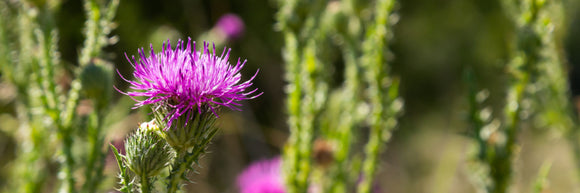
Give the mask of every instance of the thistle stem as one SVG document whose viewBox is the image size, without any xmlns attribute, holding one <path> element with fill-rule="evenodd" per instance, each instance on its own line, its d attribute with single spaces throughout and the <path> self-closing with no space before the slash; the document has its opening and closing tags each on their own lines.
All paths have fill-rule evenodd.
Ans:
<svg viewBox="0 0 580 193">
<path fill-rule="evenodd" d="M 184 150 L 180 150 L 182 151 L 177 151 L 175 160 L 170 174 L 168 178 L 169 182 L 168 184 L 167 191 L 169 193 L 174 193 L 178 191 L 180 187 L 181 181 L 182 181 L 181 176 L 186 172 L 187 168 L 185 157 L 186 155 L 186 151 Z"/>
<path fill-rule="evenodd" d="M 139 178 L 141 178 L 141 184 L 140 189 L 141 187 L 141 193 L 150 193 L 151 191 L 151 183 L 150 185 L 151 181 L 150 178 L 145 175 L 143 175 Z"/>
</svg>

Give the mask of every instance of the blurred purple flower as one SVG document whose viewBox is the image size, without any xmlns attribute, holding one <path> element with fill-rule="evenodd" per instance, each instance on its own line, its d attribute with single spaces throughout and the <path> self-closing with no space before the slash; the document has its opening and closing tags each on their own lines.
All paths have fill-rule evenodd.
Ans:
<svg viewBox="0 0 580 193">
<path fill-rule="evenodd" d="M 208 44 L 204 43 L 202 51 L 195 51 L 195 42 L 193 42 L 193 51 L 191 45 L 191 39 L 189 38 L 186 46 L 183 40 L 178 41 L 174 50 L 171 46 L 170 42 L 164 43 L 161 52 L 155 54 L 151 44 L 150 56 L 146 55 L 143 47 L 139 51 L 139 61 L 133 56 L 131 60 L 125 55 L 134 68 L 134 81 L 128 80 L 121 76 L 126 81 L 131 84 L 130 88 L 134 90 L 126 93 L 120 92 L 131 97 L 137 102 L 134 109 L 145 105 L 154 104 L 154 110 L 163 107 L 169 109 L 166 117 L 168 124 L 167 130 L 171 123 L 182 115 L 191 116 L 196 110 L 200 113 L 210 110 L 216 115 L 215 109 L 222 105 L 238 111 L 239 101 L 256 98 L 263 93 L 252 95 L 257 89 L 247 91 L 258 72 L 246 82 L 241 82 L 241 76 L 240 71 L 246 62 L 239 59 L 235 67 L 228 62 L 230 50 L 225 48 L 220 56 L 216 56 L 214 44 L 213 53 L 209 51 Z M 147 98 L 141 101 L 132 97 L 143 96 Z"/>
<path fill-rule="evenodd" d="M 240 188 L 240 193 L 286 193 L 285 188 L 283 182 L 281 171 L 281 161 L 280 157 L 278 157 L 268 160 L 263 160 L 252 164 L 247 168 L 237 178 L 237 183 Z"/>
<path fill-rule="evenodd" d="M 241 37 L 244 32 L 244 23 L 242 19 L 238 16 L 234 14 L 226 14 L 220 18 L 216 24 L 216 28 L 220 31 L 225 35 L 227 39 L 236 39 L 240 37 Z"/>
</svg>

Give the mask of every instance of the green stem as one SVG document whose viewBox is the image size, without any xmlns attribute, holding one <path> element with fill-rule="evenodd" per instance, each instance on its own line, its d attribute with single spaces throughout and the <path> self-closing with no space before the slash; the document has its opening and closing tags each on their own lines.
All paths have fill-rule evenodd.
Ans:
<svg viewBox="0 0 580 193">
<path fill-rule="evenodd" d="M 180 189 L 182 180 L 186 179 L 186 175 L 189 169 L 192 168 L 193 163 L 197 162 L 204 151 L 206 147 L 199 144 L 195 147 L 194 147 L 191 153 L 189 153 L 185 150 L 177 150 L 176 157 L 173 166 L 174 166 L 169 176 L 168 175 L 169 182 L 167 188 L 167 193 L 175 193 Z M 211 139 L 215 133 L 209 135 L 212 136 L 203 140 L 206 145 Z"/>
<path fill-rule="evenodd" d="M 288 186 L 288 191 L 291 193 L 296 192 L 300 192 L 298 189 L 296 178 L 298 171 L 298 166 L 300 159 L 298 153 L 299 151 L 296 145 L 301 143 L 301 139 L 297 133 L 301 130 L 301 124 L 299 118 L 301 113 L 300 109 L 300 101 L 302 93 L 299 69 L 300 53 L 298 50 L 298 40 L 295 34 L 290 32 L 285 32 L 286 50 L 287 54 L 285 59 L 287 63 L 286 66 L 286 78 L 290 84 L 287 91 L 288 95 L 287 100 L 287 110 L 289 114 L 288 122 L 291 132 L 284 154 L 284 163 L 286 183 Z"/>
<path fill-rule="evenodd" d="M 375 172 L 376 172 L 376 164 L 378 161 L 378 156 L 380 152 L 378 147 L 384 146 L 381 139 L 381 136 L 383 132 L 383 128 L 375 126 L 371 128 L 370 138 L 365 147 L 366 157 L 363 162 L 362 169 L 363 174 L 360 183 L 358 184 L 357 191 L 359 193 L 366 193 L 370 192 Z"/>
<path fill-rule="evenodd" d="M 64 164 L 61 168 L 62 176 L 63 174 L 64 183 L 62 188 L 60 192 L 68 193 L 72 193 L 76 192 L 75 187 L 75 180 L 73 176 L 74 168 L 74 158 L 72 153 L 72 149 L 73 139 L 70 132 L 70 129 L 65 129 L 64 131 L 60 131 L 60 136 L 62 139 L 63 145 L 62 149 L 64 156 Z"/>
<path fill-rule="evenodd" d="M 141 187 L 141 193 L 150 193 L 151 191 L 151 182 L 150 178 L 144 175 L 140 177 L 141 179 L 140 183 L 141 183 L 140 189 Z"/>
<path fill-rule="evenodd" d="M 32 124 L 29 124 L 29 120 L 32 118 L 32 114 L 27 109 L 31 108 L 24 103 L 18 102 L 16 104 L 17 111 L 17 115 L 23 124 L 19 126 L 19 130 L 28 134 L 24 136 L 26 140 L 20 140 L 20 151 L 21 155 L 14 163 L 18 164 L 18 167 L 23 168 L 22 172 L 17 172 L 13 178 L 23 180 L 15 180 L 16 182 L 11 188 L 12 192 L 21 192 L 32 193 L 41 192 L 44 187 L 48 175 L 44 172 L 37 172 L 46 167 L 45 160 L 50 156 L 40 152 L 46 152 L 46 143 L 45 138 L 46 134 L 43 128 L 36 127 Z"/>
<path fill-rule="evenodd" d="M 165 138 L 176 153 L 175 157 L 171 165 L 171 170 L 169 175 L 167 178 L 167 192 L 174 193 L 180 189 L 182 181 L 183 180 L 191 181 L 186 176 L 190 170 L 194 170 L 193 165 L 198 163 L 203 154 L 218 130 L 214 125 L 216 118 L 209 110 L 192 117 L 182 117 L 173 123 L 172 130 L 168 131 L 164 131 Z M 184 136 L 182 135 L 188 136 L 186 141 L 179 139 L 175 139 L 175 137 Z M 187 127 L 181 127 L 186 121 L 188 125 Z M 162 119 L 159 114 L 155 115 L 158 119 Z M 175 129 L 181 129 L 175 134 Z"/>
<path fill-rule="evenodd" d="M 102 121 L 100 113 L 91 113 L 89 120 L 88 127 L 90 150 L 85 172 L 85 183 L 83 187 L 84 192 L 95 192 L 100 182 L 102 177 L 103 157 L 104 154 L 102 150 L 103 143 L 103 139 L 101 136 L 101 129 Z"/>
<path fill-rule="evenodd" d="M 186 163 L 186 151 L 184 150 L 180 150 L 182 151 L 177 151 L 175 161 L 175 163 L 168 178 L 169 180 L 167 191 L 169 193 L 175 193 L 180 189 L 180 185 L 182 180 L 182 177 L 186 171 L 188 167 Z"/>
<path fill-rule="evenodd" d="M 62 113 L 60 117 L 61 122 L 60 125 L 61 130 L 64 128 L 70 128 L 74 119 L 75 115 L 75 111 L 78 104 L 79 98 L 79 93 L 82 87 L 79 78 L 77 78 L 71 82 L 71 89 L 69 90 L 65 108 Z"/>
<path fill-rule="evenodd" d="M 186 175 L 188 170 L 192 169 L 192 165 L 198 162 L 201 156 L 205 151 L 205 149 L 217 131 L 218 130 L 213 130 L 215 131 L 209 133 L 207 138 L 202 139 L 200 138 L 201 143 L 198 143 L 192 150 L 189 154 L 187 150 L 177 150 L 176 157 L 173 166 L 174 166 L 169 176 L 168 177 L 169 181 L 167 189 L 167 193 L 175 193 L 180 189 L 182 180 L 187 179 Z"/>
<path fill-rule="evenodd" d="M 319 0 L 310 3 L 308 6 L 304 6 L 307 2 L 295 1 L 282 1 L 278 19 L 283 31 L 285 39 L 285 50 L 286 72 L 285 76 L 289 84 L 286 91 L 288 95 L 287 102 L 287 108 L 289 115 L 288 122 L 291 133 L 284 154 L 284 174 L 289 193 L 296 193 L 307 192 L 311 170 L 311 154 L 314 129 L 314 122 L 316 115 L 317 108 L 315 106 L 313 97 L 303 97 L 306 96 L 314 96 L 317 84 L 315 73 L 318 63 L 316 53 L 316 49 L 312 48 L 308 51 L 303 51 L 307 43 L 313 44 L 315 40 L 307 39 L 315 36 L 320 27 L 319 25 L 326 1 Z M 294 18 L 293 13 L 302 12 L 307 14 L 300 15 L 297 20 L 289 18 Z"/>
<path fill-rule="evenodd" d="M 396 118 L 398 109 L 391 110 L 393 104 L 398 96 L 398 83 L 395 82 L 386 87 L 383 82 L 388 80 L 388 70 L 383 53 L 386 48 L 388 28 L 388 18 L 394 6 L 394 0 L 380 0 L 376 2 L 375 18 L 375 22 L 371 28 L 367 31 L 367 36 L 363 46 L 364 55 L 363 56 L 363 64 L 365 64 L 366 80 L 369 85 L 367 92 L 370 98 L 370 102 L 373 107 L 370 119 L 370 133 L 369 140 L 365 146 L 365 158 L 362 164 L 362 175 L 361 180 L 357 187 L 357 193 L 369 193 L 371 189 L 380 153 L 386 148 L 386 143 L 390 138 L 390 131 L 396 127 Z"/>
<path fill-rule="evenodd" d="M 333 175 L 334 179 L 330 180 L 330 192 L 337 193 L 344 193 L 347 189 L 350 177 L 348 174 L 351 172 L 358 173 L 354 167 L 351 171 L 344 169 L 349 167 L 348 157 L 351 153 L 351 146 L 353 142 L 353 133 L 355 125 L 360 121 L 356 119 L 360 116 L 351 114 L 357 110 L 355 110 L 361 99 L 358 94 L 359 94 L 361 82 L 360 69 L 358 60 L 358 55 L 359 51 L 355 39 L 361 34 L 355 33 L 348 33 L 347 30 L 342 30 L 346 32 L 342 36 L 345 43 L 342 50 L 345 66 L 344 79 L 345 77 L 343 95 L 341 113 L 338 127 L 336 130 L 338 138 L 339 144 L 340 145 L 335 154 L 336 169 Z M 349 13 L 353 15 L 351 19 L 359 19 L 351 12 Z M 343 1 L 343 4 L 351 2 Z M 348 11 L 353 11 L 349 9 Z"/>
<path fill-rule="evenodd" d="M 74 185 L 75 185 L 75 181 L 73 177 L 74 167 L 74 158 L 72 154 L 73 137 L 71 131 L 72 121 L 73 123 L 74 112 L 78 103 L 79 93 L 81 86 L 78 78 L 72 82 L 71 87 L 67 101 L 66 108 L 60 117 L 60 121 L 58 125 L 58 134 L 62 141 L 62 150 L 64 155 L 63 166 L 62 165 L 60 171 L 64 177 L 64 183 L 62 191 L 70 193 L 76 192 Z"/>
<path fill-rule="evenodd" d="M 86 0 L 84 6 L 87 16 L 87 21 L 85 27 L 85 41 L 79 59 L 79 64 L 81 67 L 89 64 L 91 59 L 99 55 L 101 46 L 98 43 L 99 36 L 101 32 L 101 29 L 99 29 L 99 21 L 101 18 L 100 13 L 101 15 L 101 10 L 99 6 L 95 0 Z"/>
<path fill-rule="evenodd" d="M 491 171 L 491 177 L 493 181 L 493 185 L 488 188 L 488 192 L 499 193 L 503 193 L 507 192 L 510 185 L 513 167 L 512 166 L 512 161 L 514 150 L 516 147 L 516 137 L 521 119 L 522 102 L 525 97 L 525 87 L 529 84 L 530 80 L 529 74 L 524 74 L 515 84 L 513 88 L 510 88 L 512 96 L 508 96 L 505 114 L 506 114 L 506 127 L 504 131 L 506 137 L 506 141 L 504 145 L 495 145 L 495 154 L 493 154 L 490 160 Z M 510 105 L 514 103 L 518 105 Z M 526 65 L 532 65 L 531 63 Z"/>
</svg>

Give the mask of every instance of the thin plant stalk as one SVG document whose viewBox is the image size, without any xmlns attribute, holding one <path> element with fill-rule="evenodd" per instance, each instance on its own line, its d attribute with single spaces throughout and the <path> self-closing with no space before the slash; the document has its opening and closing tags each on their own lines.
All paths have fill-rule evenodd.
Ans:
<svg viewBox="0 0 580 193">
<path fill-rule="evenodd" d="M 378 0 L 376 3 L 375 18 L 375 22 L 367 33 L 367 38 L 363 44 L 363 62 L 366 74 L 365 79 L 369 85 L 367 92 L 370 98 L 370 103 L 372 106 L 370 117 L 370 132 L 369 139 L 364 149 L 365 155 L 362 165 L 362 175 L 361 180 L 357 187 L 357 193 L 369 193 L 372 189 L 373 180 L 376 172 L 380 154 L 386 146 L 385 144 L 390 138 L 390 133 L 396 125 L 396 117 L 400 108 L 400 101 L 397 103 L 398 91 L 398 83 L 391 80 L 391 84 L 387 87 L 383 86 L 388 77 L 389 72 L 385 66 L 386 62 L 384 53 L 387 48 L 388 33 L 390 33 L 388 19 L 394 6 L 394 0 Z"/>
<path fill-rule="evenodd" d="M 320 107 L 316 104 L 315 98 L 306 96 L 313 96 L 317 91 L 316 87 L 319 86 L 315 73 L 320 67 L 320 62 L 317 58 L 317 53 L 314 47 L 317 40 L 309 40 L 304 37 L 313 37 L 317 31 L 326 1 L 320 0 L 310 3 L 295 0 L 293 1 L 280 1 L 280 11 L 278 14 L 278 24 L 283 32 L 285 41 L 285 48 L 286 72 L 285 77 L 289 83 L 286 92 L 288 93 L 287 102 L 287 110 L 289 114 L 288 122 L 291 132 L 289 139 L 284 151 L 284 174 L 289 193 L 300 192 L 306 192 L 309 186 L 309 179 L 312 169 L 312 160 L 311 155 L 314 136 L 314 122 Z M 299 9 L 304 9 L 306 15 L 300 15 L 298 20 L 290 19 Z M 324 92 L 319 93 L 324 95 Z"/>
</svg>

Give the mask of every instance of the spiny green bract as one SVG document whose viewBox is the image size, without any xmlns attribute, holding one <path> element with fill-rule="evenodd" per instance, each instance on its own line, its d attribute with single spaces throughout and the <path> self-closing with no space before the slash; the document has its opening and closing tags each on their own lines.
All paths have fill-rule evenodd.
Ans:
<svg viewBox="0 0 580 193">
<path fill-rule="evenodd" d="M 171 160 L 174 156 L 174 154 L 167 142 L 158 134 L 159 128 L 154 121 L 142 123 L 137 131 L 125 141 L 126 155 L 126 164 L 129 168 L 132 171 L 137 175 L 143 177 L 152 177 L 158 174 L 163 169 L 168 166 Z"/>
<path fill-rule="evenodd" d="M 218 129 L 214 126 L 217 118 L 205 104 L 199 114 L 197 109 L 191 110 L 190 111 L 191 116 L 181 116 L 171 123 L 171 125 L 167 126 L 166 117 L 168 111 L 165 107 L 161 107 L 156 111 L 154 113 L 156 122 L 160 128 L 169 128 L 168 130 L 160 131 L 160 134 L 175 151 L 182 152 L 188 151 L 189 149 L 197 146 L 201 147 L 205 147 L 209 146 L 203 142 L 209 142 Z"/>
</svg>

